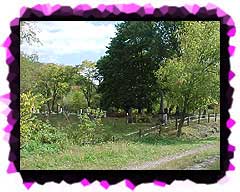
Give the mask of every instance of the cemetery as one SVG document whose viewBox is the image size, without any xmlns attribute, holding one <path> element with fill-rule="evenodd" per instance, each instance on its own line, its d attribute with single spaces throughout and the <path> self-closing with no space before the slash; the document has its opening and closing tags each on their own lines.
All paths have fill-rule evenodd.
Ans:
<svg viewBox="0 0 240 192">
<path fill-rule="evenodd" d="M 116 23 L 114 36 L 110 38 L 105 53 L 95 61 L 87 59 L 76 65 L 61 64 L 50 62 L 43 62 L 38 59 L 38 55 L 31 55 L 21 52 L 20 62 L 20 168 L 24 170 L 50 170 L 94 170 L 110 169 L 117 170 L 168 169 L 195 170 L 220 169 L 220 44 L 219 23 L 212 21 L 207 22 L 199 21 L 125 21 Z M 33 33 L 32 25 L 25 21 L 21 33 L 21 40 L 27 44 L 41 41 L 41 36 L 37 32 Z"/>
</svg>

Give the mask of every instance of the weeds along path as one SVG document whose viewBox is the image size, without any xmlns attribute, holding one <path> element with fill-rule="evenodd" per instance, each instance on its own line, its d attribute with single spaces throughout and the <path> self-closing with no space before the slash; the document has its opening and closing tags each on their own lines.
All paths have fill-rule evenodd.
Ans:
<svg viewBox="0 0 240 192">
<path fill-rule="evenodd" d="M 163 164 L 167 163 L 171 161 L 176 160 L 192 155 L 197 154 L 201 152 L 205 151 L 211 148 L 216 147 L 216 144 L 207 144 L 200 147 L 190 150 L 184 152 L 178 153 L 174 155 L 168 156 L 164 158 L 158 159 L 160 160 L 150 161 L 146 162 L 139 165 L 130 165 L 126 167 L 120 169 L 123 170 L 137 170 L 152 169 L 156 167 L 158 167 L 162 165 Z M 196 167 L 192 167 L 193 169 Z"/>
</svg>

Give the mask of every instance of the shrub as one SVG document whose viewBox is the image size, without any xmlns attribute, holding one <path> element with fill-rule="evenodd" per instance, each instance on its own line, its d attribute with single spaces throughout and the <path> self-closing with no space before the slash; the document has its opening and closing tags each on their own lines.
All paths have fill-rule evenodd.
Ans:
<svg viewBox="0 0 240 192">
<path fill-rule="evenodd" d="M 39 109 L 44 102 L 41 96 L 42 95 L 33 95 L 32 92 L 29 91 L 25 93 L 21 93 L 20 100 L 20 142 L 21 146 L 26 143 L 28 142 L 29 138 L 31 138 L 33 136 L 31 135 L 33 131 L 37 131 L 39 129 L 41 122 L 38 121 L 36 117 L 36 116 L 33 115 L 33 110 L 35 110 Z"/>
<path fill-rule="evenodd" d="M 92 142 L 98 139 L 94 136 L 96 135 L 95 133 L 97 132 L 101 132 L 103 126 L 102 122 L 101 117 L 103 114 L 100 110 L 100 109 L 95 110 L 91 110 L 90 108 L 88 109 L 89 113 L 84 113 L 78 116 L 80 121 L 79 125 L 71 131 L 71 133 L 69 136 L 72 142 L 76 144 L 81 144 L 84 142 Z"/>
<path fill-rule="evenodd" d="M 23 150 L 27 150 L 28 151 L 46 148 L 46 150 L 51 150 L 53 151 L 57 149 L 63 148 L 64 145 L 66 141 L 67 136 L 56 128 L 51 125 L 48 121 L 46 122 L 40 121 L 42 120 L 37 119 L 37 116 L 33 114 L 33 109 L 36 110 L 40 108 L 40 107 L 44 102 L 44 101 L 41 96 L 42 95 L 33 95 L 29 90 L 29 92 L 21 94 L 20 109 L 20 145 Z"/>
<path fill-rule="evenodd" d="M 138 120 L 135 122 L 140 123 L 151 123 L 151 118 L 149 116 L 145 115 L 140 115 L 142 116 L 136 116 L 136 120 Z"/>
</svg>

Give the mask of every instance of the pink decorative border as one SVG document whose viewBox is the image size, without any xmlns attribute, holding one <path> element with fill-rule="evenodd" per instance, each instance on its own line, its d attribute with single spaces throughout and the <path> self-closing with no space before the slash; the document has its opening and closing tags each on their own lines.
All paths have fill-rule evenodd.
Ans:
<svg viewBox="0 0 240 192">
<path fill-rule="evenodd" d="M 150 3 L 142 7 L 136 4 L 129 4 L 107 5 L 101 4 L 97 6 L 97 10 L 102 14 L 101 17 L 107 18 L 111 14 L 118 15 L 121 13 L 129 14 L 132 13 L 136 13 L 141 16 L 153 14 L 156 9 Z M 234 25 L 233 19 L 229 16 L 221 9 L 212 4 L 208 4 L 205 8 L 209 14 L 216 14 L 222 21 L 222 23 L 227 25 L 229 29 L 227 33 L 228 37 L 232 37 L 236 34 L 236 29 Z M 19 138 L 14 137 L 11 133 L 17 120 L 13 116 L 13 111 L 10 106 L 1 113 L 7 116 L 8 120 L 8 125 L 3 129 L 6 133 L 4 139 L 11 144 L 11 143 L 18 142 Z M 58 4 L 53 6 L 49 4 L 39 4 L 31 8 L 33 10 L 38 11 L 38 17 L 49 16 L 62 8 L 62 6 Z M 65 11 L 61 12 L 66 15 L 71 15 L 84 16 L 86 12 L 91 11 L 92 7 L 87 4 L 81 4 L 72 9 L 69 7 L 65 7 Z M 10 49 L 10 47 L 14 42 L 11 40 L 15 37 L 9 36 L 3 44 L 2 46 L 6 48 L 6 63 L 10 66 L 16 61 Z M 179 7 L 179 8 L 185 16 L 190 15 L 197 15 L 202 8 L 195 4 L 193 5 L 186 5 L 183 7 Z M 28 17 L 27 13 L 28 7 L 22 7 L 20 11 L 20 18 L 13 19 L 10 23 L 10 27 L 19 26 L 19 19 L 21 18 Z M 7 104 L 16 100 L 18 96 L 13 93 L 8 93 L 0 96 L 1 101 Z M 168 14 L 173 14 L 177 10 L 172 7 L 164 6 L 159 8 L 160 12 L 160 16 L 164 16 Z M 9 165 L 7 169 L 7 174 L 16 173 L 17 171 L 13 162 L 10 159 Z M 130 180 L 126 179 L 125 182 L 127 188 L 134 190 L 135 186 Z M 234 126 L 235 122 L 231 117 L 227 121 L 226 126 L 230 129 Z M 234 55 L 235 50 L 235 46 L 229 45 L 228 50 L 230 57 Z M 105 179 L 99 183 L 103 188 L 107 189 L 110 185 Z M 9 83 L 16 78 L 16 74 L 10 72 L 8 76 Z M 158 186 L 164 187 L 167 183 L 156 180 L 153 183 Z M 230 82 L 233 79 L 235 75 L 233 71 L 229 71 L 228 78 Z M 24 182 L 25 188 L 30 189 L 34 182 Z M 84 186 L 91 184 L 87 179 L 83 179 L 80 183 Z M 228 149 L 229 152 L 235 152 L 235 146 L 229 144 Z M 233 171 L 236 168 L 230 162 L 228 169 L 229 171 Z"/>
</svg>

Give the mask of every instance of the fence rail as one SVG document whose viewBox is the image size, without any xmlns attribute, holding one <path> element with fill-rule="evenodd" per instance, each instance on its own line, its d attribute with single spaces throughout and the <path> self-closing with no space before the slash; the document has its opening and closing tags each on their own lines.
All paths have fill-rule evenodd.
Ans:
<svg viewBox="0 0 240 192">
<path fill-rule="evenodd" d="M 177 118 L 168 121 L 168 125 L 164 125 L 164 124 L 157 125 L 147 129 L 140 129 L 137 131 L 130 133 L 124 136 L 126 136 L 139 135 L 139 137 L 146 136 L 153 132 L 156 132 L 158 129 L 159 136 L 164 128 L 164 130 L 168 129 L 169 124 L 174 123 L 175 123 L 176 130 L 177 130 L 179 122 L 180 122 L 180 118 L 177 117 Z M 220 116 L 220 114 L 204 114 L 206 115 L 201 114 L 201 115 L 188 116 L 184 118 L 183 127 L 185 122 L 188 126 L 189 125 L 191 121 L 192 122 L 198 121 L 198 124 L 202 123 L 201 122 L 201 120 L 203 120 L 207 119 L 208 123 L 210 122 L 211 118 L 214 118 L 215 123 Z"/>
</svg>

